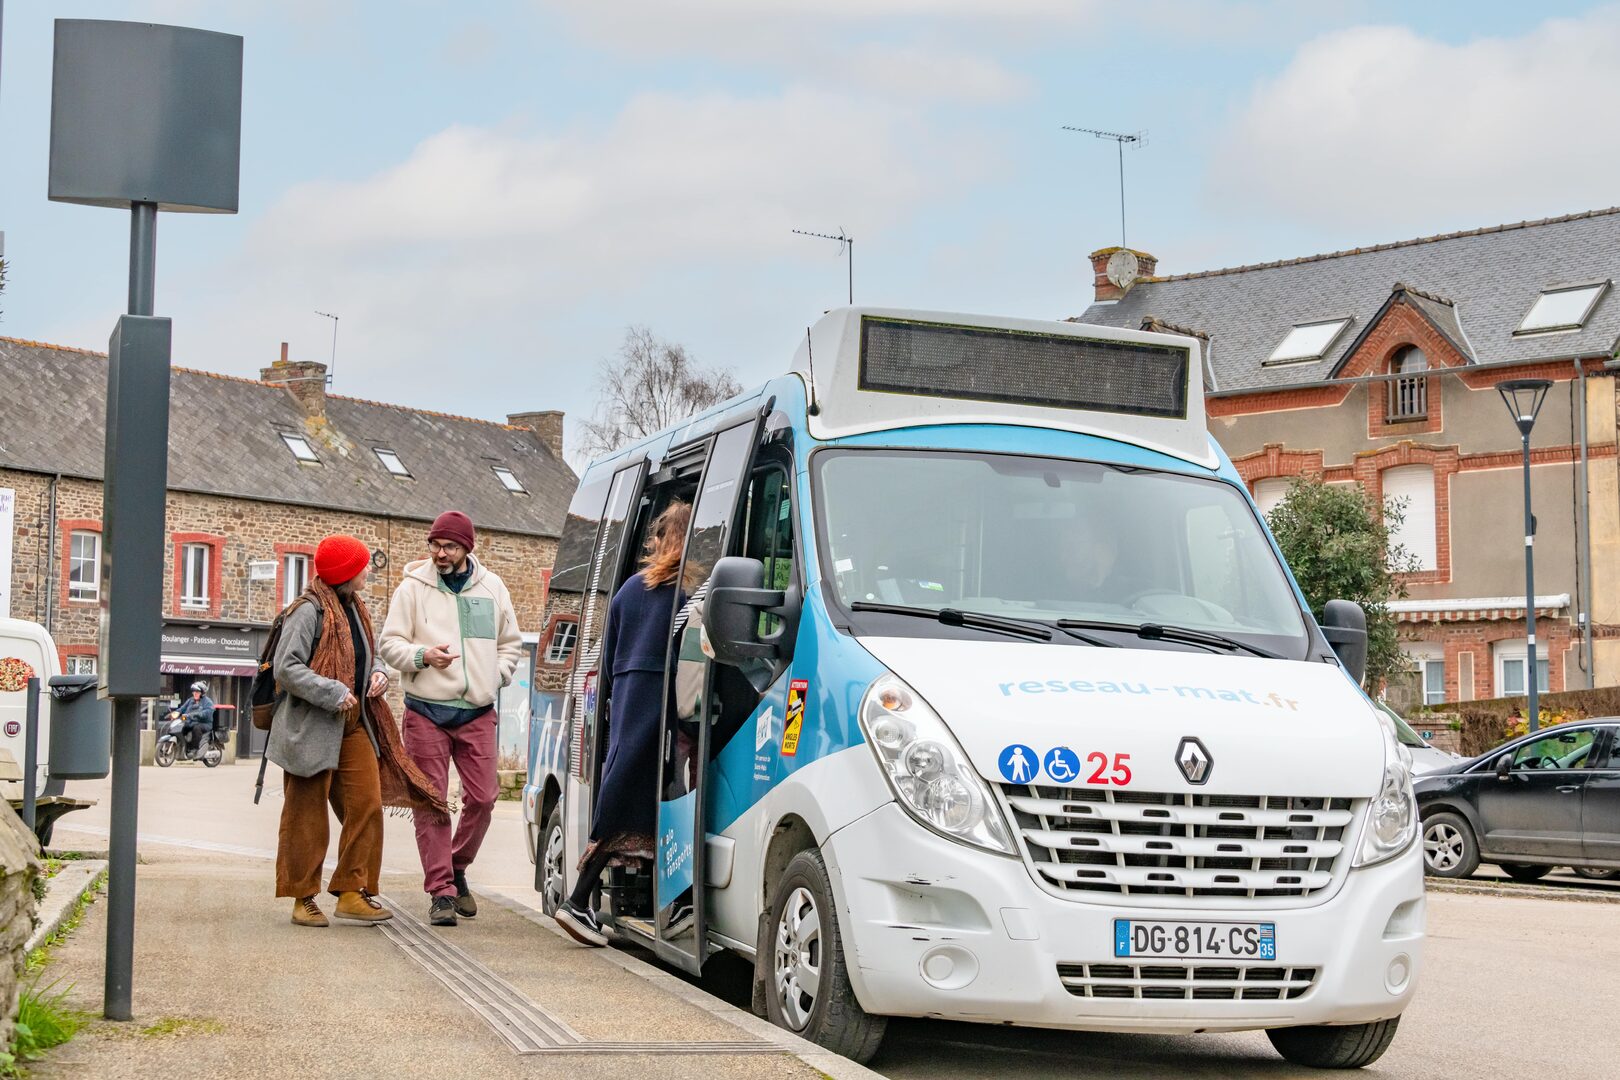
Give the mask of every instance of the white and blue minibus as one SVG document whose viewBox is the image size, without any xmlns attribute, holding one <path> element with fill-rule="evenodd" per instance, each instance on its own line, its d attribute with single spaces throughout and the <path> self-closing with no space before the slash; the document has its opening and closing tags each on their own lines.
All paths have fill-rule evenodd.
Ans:
<svg viewBox="0 0 1620 1080">
<path fill-rule="evenodd" d="M 892 1015 L 1113 1032 L 1186 1033 L 1265 1029 L 1283 1057 L 1309 1066 L 1362 1067 L 1385 1051 L 1415 987 L 1424 936 L 1424 891 L 1409 756 L 1360 688 L 1367 643 L 1361 608 L 1336 600 L 1314 618 L 1234 469 L 1206 429 L 1199 341 L 1083 324 L 850 307 L 828 313 L 803 336 L 790 374 L 588 465 L 560 537 L 548 609 L 579 623 L 561 715 L 533 726 L 524 812 L 538 888 L 549 911 L 574 884 L 610 732 L 594 669 L 610 598 L 637 566 L 650 520 L 675 498 L 692 502 L 684 580 L 707 583 L 697 642 L 672 641 L 667 679 L 701 688 L 692 709 L 665 706 L 662 767 L 644 780 L 658 820 L 652 857 L 603 874 L 599 915 L 612 932 L 695 974 L 718 949 L 753 961 L 755 1009 L 776 1023 L 859 1061 L 872 1056 Z"/>
</svg>

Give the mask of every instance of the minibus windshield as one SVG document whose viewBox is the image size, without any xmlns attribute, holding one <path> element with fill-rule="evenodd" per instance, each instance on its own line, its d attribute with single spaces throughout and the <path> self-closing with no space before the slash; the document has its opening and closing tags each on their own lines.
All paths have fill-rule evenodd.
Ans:
<svg viewBox="0 0 1620 1080">
<path fill-rule="evenodd" d="M 970 452 L 874 449 L 827 449 L 815 456 L 824 574 L 842 605 L 892 604 L 1049 621 L 1080 619 L 1135 628 L 1145 623 L 1208 631 L 1299 659 L 1308 647 L 1307 627 L 1294 593 L 1248 502 L 1229 483 L 1178 474 L 1090 462 Z"/>
</svg>

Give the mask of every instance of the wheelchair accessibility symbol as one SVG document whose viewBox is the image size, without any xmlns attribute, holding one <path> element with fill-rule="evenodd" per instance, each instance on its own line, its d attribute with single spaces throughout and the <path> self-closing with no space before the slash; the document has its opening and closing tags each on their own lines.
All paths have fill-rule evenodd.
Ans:
<svg viewBox="0 0 1620 1080">
<path fill-rule="evenodd" d="M 1051 779 L 1060 783 L 1066 783 L 1079 777 L 1079 758 L 1070 748 L 1059 746 L 1049 751 L 1043 761 L 1044 770 Z"/>
<path fill-rule="evenodd" d="M 1035 781 L 1039 758 L 1034 749 L 1018 744 L 1013 744 L 1004 748 L 998 756 L 998 763 L 1001 773 L 1009 783 L 1020 784 L 1028 784 Z"/>
</svg>

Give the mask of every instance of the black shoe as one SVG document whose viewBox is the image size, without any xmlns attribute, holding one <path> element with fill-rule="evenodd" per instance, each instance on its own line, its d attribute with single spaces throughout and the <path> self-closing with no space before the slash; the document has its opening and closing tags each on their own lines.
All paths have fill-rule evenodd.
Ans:
<svg viewBox="0 0 1620 1080">
<path fill-rule="evenodd" d="M 457 893 L 454 905 L 456 913 L 463 918 L 474 918 L 477 914 L 477 903 L 475 898 L 471 893 L 466 881 L 465 870 L 454 872 L 454 883 Z"/>
<path fill-rule="evenodd" d="M 605 947 L 608 941 L 594 913 L 575 906 L 571 900 L 565 900 L 556 913 L 554 917 L 561 928 L 572 938 L 581 944 L 593 947 Z"/>
<path fill-rule="evenodd" d="M 429 914 L 430 923 L 435 926 L 453 926 L 457 924 L 457 914 L 455 904 L 452 898 L 447 896 L 435 896 L 432 901 Z"/>
</svg>

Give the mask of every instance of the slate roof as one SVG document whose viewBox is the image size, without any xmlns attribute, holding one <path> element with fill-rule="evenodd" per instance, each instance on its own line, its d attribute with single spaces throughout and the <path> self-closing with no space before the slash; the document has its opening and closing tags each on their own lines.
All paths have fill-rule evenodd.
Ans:
<svg viewBox="0 0 1620 1080">
<path fill-rule="evenodd" d="M 467 512 L 477 527 L 530 535 L 558 536 L 578 479 L 529 429 L 327 394 L 327 427 L 307 428 L 304 410 L 286 389 L 269 383 L 174 367 L 169 422 L 169 485 L 171 489 L 421 520 L 453 507 Z M 104 354 L 0 336 L 0 467 L 100 480 L 103 469 L 107 361 Z M 281 431 L 304 434 L 324 464 L 299 465 L 279 435 Z M 395 451 L 414 478 L 401 480 L 388 473 L 371 449 L 379 446 Z M 530 495 L 511 495 L 490 469 L 497 463 L 510 469 Z"/>
<path fill-rule="evenodd" d="M 1513 336 L 1513 332 L 1544 288 L 1620 278 L 1620 207 L 1448 234 L 1263 264 L 1141 280 L 1117 303 L 1094 303 L 1076 321 L 1136 328 L 1149 318 L 1207 333 L 1216 393 L 1313 384 L 1328 379 L 1401 282 L 1422 295 L 1413 302 L 1478 363 L 1489 364 L 1611 354 L 1620 340 L 1620 299 L 1610 287 L 1579 332 Z M 1261 367 L 1293 325 L 1345 317 L 1353 319 L 1322 361 Z"/>
</svg>

